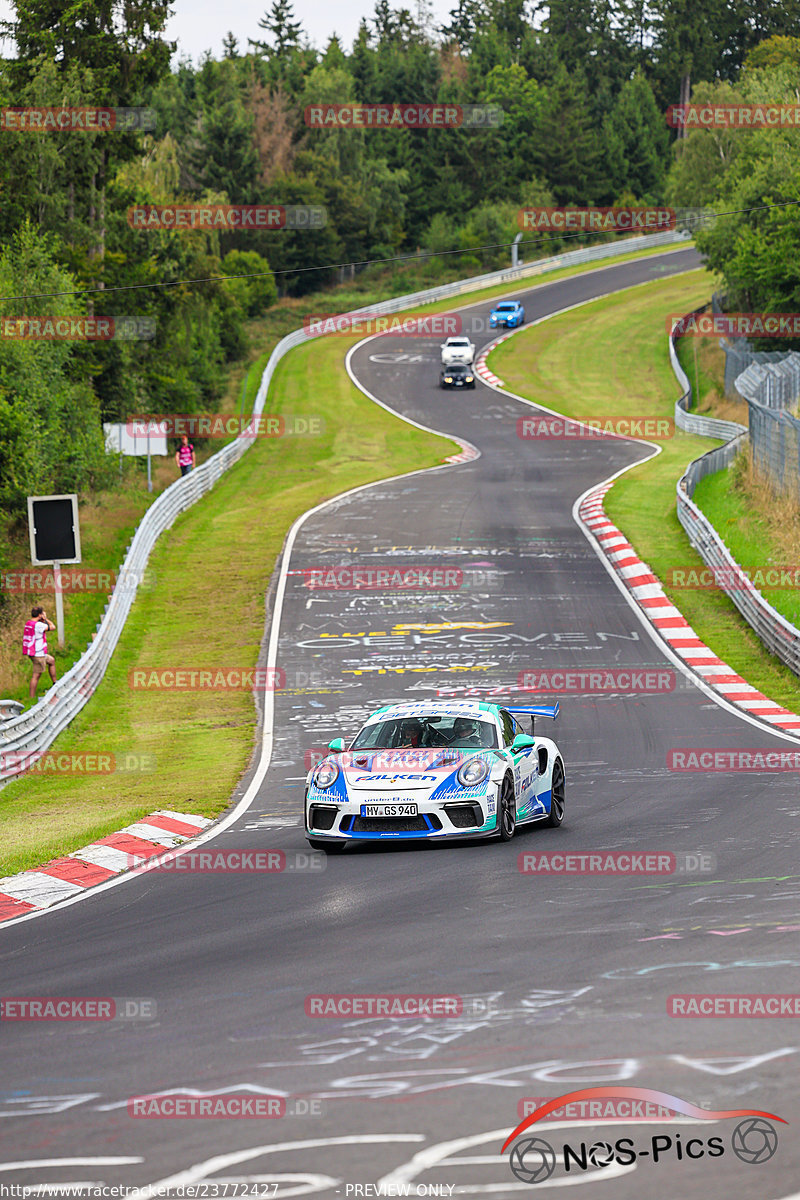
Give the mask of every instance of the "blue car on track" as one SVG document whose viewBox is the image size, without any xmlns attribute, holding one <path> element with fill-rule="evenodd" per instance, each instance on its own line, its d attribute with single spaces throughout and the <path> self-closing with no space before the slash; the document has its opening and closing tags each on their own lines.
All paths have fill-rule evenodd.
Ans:
<svg viewBox="0 0 800 1200">
<path fill-rule="evenodd" d="M 563 821 L 565 806 L 565 766 L 559 747 L 551 739 L 523 731 L 518 716 L 557 718 L 559 705 L 502 706 L 479 701 L 430 700 L 383 705 L 369 717 L 347 748 L 342 738 L 329 743 L 329 754 L 307 774 L 305 797 L 305 832 L 313 848 L 331 852 L 365 841 L 483 838 L 511 839 L 518 826 L 536 823 L 557 827 Z"/>
<path fill-rule="evenodd" d="M 525 309 L 519 301 L 504 301 L 495 306 L 490 315 L 490 328 L 501 326 L 512 328 L 521 326 L 525 320 Z"/>
</svg>

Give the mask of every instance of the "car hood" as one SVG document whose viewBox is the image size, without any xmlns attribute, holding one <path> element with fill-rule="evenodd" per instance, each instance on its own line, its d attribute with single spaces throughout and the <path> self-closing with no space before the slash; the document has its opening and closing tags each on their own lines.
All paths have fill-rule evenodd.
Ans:
<svg viewBox="0 0 800 1200">
<path fill-rule="evenodd" d="M 454 749 L 431 749 L 361 752 L 348 752 L 337 756 L 349 791 L 390 792 L 421 790 L 430 791 L 456 772 L 464 761 L 476 753 L 487 754 L 486 750 Z"/>
</svg>

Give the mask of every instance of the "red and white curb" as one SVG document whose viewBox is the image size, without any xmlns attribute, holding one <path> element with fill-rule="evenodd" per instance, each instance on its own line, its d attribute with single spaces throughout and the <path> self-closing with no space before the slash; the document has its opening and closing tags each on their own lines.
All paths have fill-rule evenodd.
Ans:
<svg viewBox="0 0 800 1200">
<path fill-rule="evenodd" d="M 757 690 L 705 645 L 664 592 L 660 582 L 647 565 L 639 559 L 632 546 L 607 516 L 603 507 L 603 498 L 613 484 L 606 483 L 593 490 L 583 499 L 578 510 L 581 521 L 586 526 L 644 614 L 675 654 L 711 688 L 727 701 L 756 718 L 782 730 L 800 732 L 800 716 L 779 705 Z"/>
<path fill-rule="evenodd" d="M 488 355 L 498 346 L 523 327 L 518 327 L 509 331 L 482 349 L 474 365 L 474 372 L 486 382 L 496 387 L 505 387 L 504 381 L 491 371 L 487 364 Z"/>
<path fill-rule="evenodd" d="M 455 464 L 468 462 L 476 459 L 480 456 L 477 448 L 468 443 L 464 443 L 465 448 L 456 454 L 447 457 L 444 461 L 449 464 Z"/>
<path fill-rule="evenodd" d="M 144 860 L 176 847 L 195 837 L 213 822 L 209 819 L 195 815 L 159 810 L 120 830 L 64 857 L 55 859 L 38 868 L 0 879 L 0 923 L 27 913 L 48 908 L 62 901 L 67 900 L 132 868 Z"/>
</svg>

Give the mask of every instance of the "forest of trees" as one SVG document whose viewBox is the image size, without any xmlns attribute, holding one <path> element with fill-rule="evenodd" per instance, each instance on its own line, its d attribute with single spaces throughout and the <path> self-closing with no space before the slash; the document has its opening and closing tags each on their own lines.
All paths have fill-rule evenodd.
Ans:
<svg viewBox="0 0 800 1200">
<path fill-rule="evenodd" d="M 110 481 L 100 423 L 141 412 L 212 412 L 219 403 L 224 369 L 245 354 L 244 323 L 273 305 L 278 295 L 301 296 L 342 279 L 342 264 L 386 261 L 427 250 L 441 278 L 506 265 L 520 206 L 653 203 L 743 209 L 800 198 L 800 131 L 695 131 L 680 139 L 664 120 L 667 106 L 688 99 L 800 100 L 800 0 L 652 0 L 554 0 L 540 6 L 521 0 L 459 0 L 445 24 L 436 28 L 425 0 L 412 11 L 379 0 L 349 48 L 332 35 L 324 49 L 312 48 L 288 0 L 275 0 L 244 46 L 231 35 L 197 64 L 181 60 L 165 35 L 169 0 L 15 0 L 13 20 L 0 29 L 13 53 L 0 62 L 0 109 L 50 105 L 147 106 L 157 114 L 154 131 L 25 133 L 3 130 L 0 151 L 0 317 L 52 314 L 140 314 L 157 322 L 153 341 L 17 342 L 0 338 L 0 514 L 19 515 L 30 492 L 78 490 Z M 794 206 L 720 219 L 699 241 L 732 293 L 752 308 L 798 308 L 800 215 Z M 179 202 L 320 205 L 328 221 L 316 229 L 237 233 L 134 230 L 126 217 L 131 206 Z M 302 115 L 312 103 L 439 102 L 493 104 L 503 109 L 503 123 L 490 129 L 360 130 L 307 128 Z M 526 259 L 554 252 L 545 239 L 524 248 Z"/>
</svg>

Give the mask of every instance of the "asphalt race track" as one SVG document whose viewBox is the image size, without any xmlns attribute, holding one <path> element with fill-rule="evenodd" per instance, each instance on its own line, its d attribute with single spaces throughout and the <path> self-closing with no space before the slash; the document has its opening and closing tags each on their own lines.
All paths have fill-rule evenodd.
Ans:
<svg viewBox="0 0 800 1200">
<path fill-rule="evenodd" d="M 555 729 L 567 765 L 567 816 L 562 828 L 522 830 L 511 844 L 367 845 L 328 860 L 308 853 L 301 825 L 305 757 L 391 698 L 434 696 L 438 690 L 505 688 L 505 699 L 528 700 L 516 687 L 520 671 L 543 668 L 671 668 L 573 520 L 573 502 L 589 487 L 650 451 L 620 440 L 519 440 L 515 421 L 531 409 L 482 386 L 455 394 L 438 390 L 438 338 L 386 338 L 363 343 L 351 358 L 354 375 L 366 389 L 407 417 L 466 439 L 481 451 L 476 460 L 376 485 L 327 505 L 302 525 L 292 552 L 277 655 L 288 686 L 275 697 L 274 752 L 265 782 L 249 811 L 205 848 L 285 851 L 290 869 L 271 873 L 146 873 L 62 910 L 0 929 L 3 996 L 139 998 L 155 1001 L 156 1018 L 108 1022 L 4 1021 L 0 1187 L 62 1183 L 165 1186 L 176 1196 L 358 1196 L 401 1194 L 511 1197 L 577 1185 L 589 1197 L 778 1200 L 800 1195 L 797 1086 L 800 1018 L 677 1018 L 666 1015 L 672 994 L 789 994 L 798 990 L 800 915 L 797 776 L 790 773 L 677 773 L 666 766 L 670 748 L 792 748 L 793 743 L 735 716 L 678 675 L 672 690 L 648 694 L 565 695 Z M 733 1152 L 734 1119 L 609 1120 L 588 1116 L 532 1129 L 557 1149 L 632 1138 L 635 1162 L 607 1162 L 607 1151 L 535 1185 L 516 1179 L 501 1146 L 518 1122 L 520 1101 L 615 1083 L 663 1092 L 708 1109 L 759 1109 L 778 1115 L 778 1148 L 768 1162 L 746 1162 Z M 716 869 L 656 877 L 522 874 L 519 854 L 599 851 L 714 855 Z M 588 298 L 698 265 L 689 248 L 521 291 L 529 321 Z M 177 1091 L 285 1096 L 288 1114 L 278 1119 L 148 1119 L 128 1115 L 129 1097 Z M 304 570 L 339 564 L 444 566 L 462 572 L 456 589 L 410 593 L 308 589 Z M 461 1017 L 307 1017 L 306 996 L 328 994 L 462 996 Z M 487 304 L 464 312 L 486 318 Z M 707 1153 L 713 1136 L 725 1152 Z"/>
</svg>

